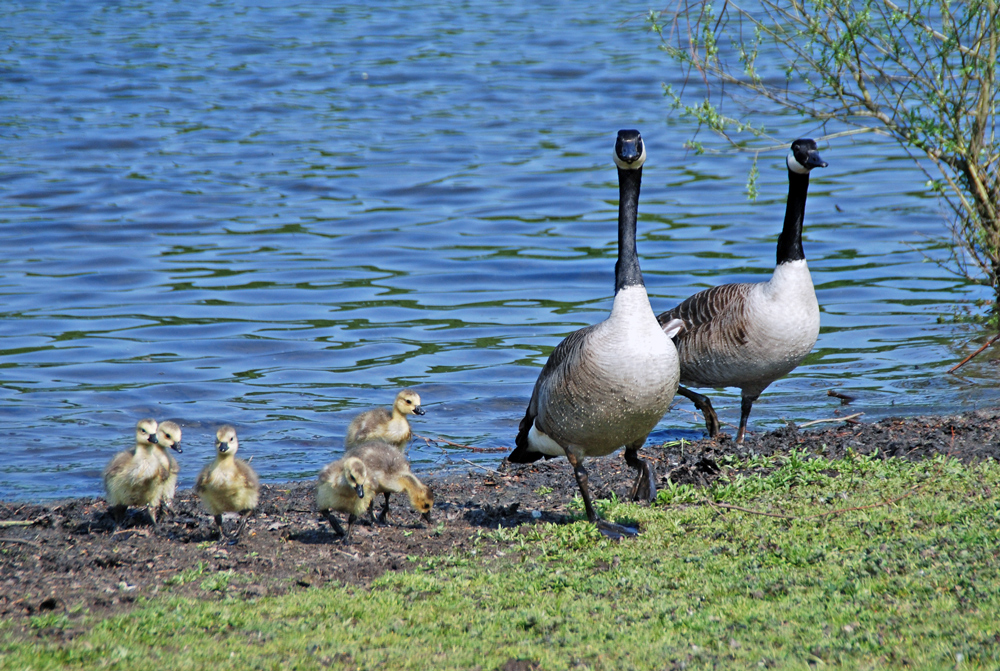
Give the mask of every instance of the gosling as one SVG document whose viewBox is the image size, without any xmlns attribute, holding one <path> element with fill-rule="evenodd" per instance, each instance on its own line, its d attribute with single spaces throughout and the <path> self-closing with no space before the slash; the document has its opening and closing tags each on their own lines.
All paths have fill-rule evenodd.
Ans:
<svg viewBox="0 0 1000 671">
<path fill-rule="evenodd" d="M 434 501 L 433 492 L 417 478 L 413 474 L 405 456 L 391 444 L 379 441 L 371 441 L 354 448 L 346 454 L 350 457 L 356 457 L 363 461 L 370 476 L 375 482 L 375 494 L 382 493 L 384 497 L 383 507 L 378 517 L 378 522 L 385 523 L 389 510 L 389 497 L 391 493 L 406 492 L 413 508 L 422 514 L 425 521 L 431 522 L 430 512 Z"/>
<path fill-rule="evenodd" d="M 228 540 L 231 545 L 237 544 L 249 516 L 257 506 L 259 498 L 259 477 L 248 463 L 235 457 L 239 446 L 235 428 L 230 425 L 224 425 L 217 430 L 215 444 L 217 452 L 215 460 L 203 468 L 196 481 L 195 490 L 205 506 L 213 516 L 222 540 Z M 231 537 L 226 535 L 223 525 L 223 516 L 224 512 L 239 512 L 240 518 L 238 526 Z"/>
<path fill-rule="evenodd" d="M 162 486 L 158 506 L 172 513 L 172 505 L 175 494 L 179 468 L 178 462 L 167 450 L 172 449 L 178 453 L 183 453 L 180 445 L 182 434 L 180 426 L 172 421 L 166 421 L 159 424 L 156 433 L 156 450 L 169 462 L 169 474 Z"/>
<path fill-rule="evenodd" d="M 402 452 L 412 437 L 412 431 L 406 416 L 411 414 L 424 415 L 425 411 L 421 406 L 420 396 L 411 389 L 403 389 L 397 395 L 391 412 L 383 408 L 377 408 L 366 411 L 354 418 L 349 426 L 345 440 L 345 448 L 351 448 L 370 441 L 384 441 Z"/>
<path fill-rule="evenodd" d="M 376 487 L 363 461 L 357 457 L 346 456 L 340 460 L 328 464 L 320 471 L 317 486 L 317 508 L 328 521 L 336 534 L 342 537 L 342 543 L 350 543 L 354 524 L 358 517 L 371 508 Z M 346 533 L 331 511 L 338 511 L 348 514 L 348 528 Z"/>
<path fill-rule="evenodd" d="M 164 486 L 170 475 L 170 464 L 162 450 L 157 449 L 157 422 L 150 417 L 139 421 L 136 426 L 135 446 L 130 450 L 122 451 L 115 455 L 104 470 L 103 477 L 110 512 L 116 525 L 120 525 L 129 506 L 146 506 L 154 525 L 156 521 L 156 512 Z"/>
</svg>

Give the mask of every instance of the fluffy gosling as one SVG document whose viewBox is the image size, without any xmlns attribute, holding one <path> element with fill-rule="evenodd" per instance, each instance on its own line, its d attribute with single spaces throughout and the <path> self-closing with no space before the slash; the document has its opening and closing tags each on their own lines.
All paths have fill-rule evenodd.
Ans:
<svg viewBox="0 0 1000 671">
<path fill-rule="evenodd" d="M 360 458 L 365 464 L 370 478 L 375 482 L 375 494 L 382 493 L 384 497 L 383 506 L 378 518 L 379 522 L 385 523 L 389 510 L 389 497 L 391 493 L 406 492 L 413 508 L 422 514 L 425 521 L 430 522 L 430 514 L 434 501 L 433 494 L 429 487 L 420 482 L 413 474 L 408 461 L 404 455 L 391 444 L 379 441 L 371 441 L 349 450 L 347 456 Z"/>
<path fill-rule="evenodd" d="M 215 444 L 217 452 L 215 460 L 203 468 L 196 481 L 195 490 L 205 506 L 213 516 L 219 531 L 220 539 L 227 540 L 233 545 L 237 543 L 249 516 L 257 506 L 259 498 L 259 477 L 248 463 L 235 457 L 239 446 L 235 428 L 230 425 L 224 425 L 217 430 Z M 240 520 L 237 528 L 231 537 L 226 535 L 223 526 L 223 516 L 225 512 L 240 512 Z"/>
<path fill-rule="evenodd" d="M 164 453 L 156 448 L 158 423 L 150 417 L 139 421 L 136 426 L 135 445 L 131 450 L 122 451 L 115 455 L 104 470 L 103 477 L 110 512 L 116 524 L 120 525 L 129 506 L 146 506 L 154 525 L 156 521 L 156 512 L 164 486 L 170 475 L 170 464 Z"/>
<path fill-rule="evenodd" d="M 364 462 L 356 457 L 346 456 L 340 460 L 328 464 L 320 471 L 317 486 L 317 507 L 320 512 L 329 522 L 335 533 L 342 537 L 342 542 L 349 544 L 355 520 L 362 514 L 371 508 L 376 486 L 369 474 Z M 338 511 L 348 514 L 348 528 L 346 533 L 331 511 Z"/>
<path fill-rule="evenodd" d="M 172 449 L 178 453 L 183 453 L 180 445 L 182 434 L 181 429 L 178 424 L 172 421 L 166 421 L 159 424 L 156 431 L 156 450 L 169 462 L 169 474 L 162 486 L 158 505 L 168 511 L 172 511 L 172 505 L 176 490 L 176 486 L 179 470 L 179 465 L 176 459 L 166 450 Z"/>
<path fill-rule="evenodd" d="M 383 408 L 377 408 L 366 411 L 354 418 L 349 426 L 345 440 L 345 448 L 351 448 L 370 441 L 381 441 L 393 445 L 399 450 L 403 451 L 413 435 L 406 416 L 411 414 L 424 415 L 426 411 L 422 409 L 420 396 L 411 389 L 403 389 L 397 395 L 391 412 Z"/>
</svg>

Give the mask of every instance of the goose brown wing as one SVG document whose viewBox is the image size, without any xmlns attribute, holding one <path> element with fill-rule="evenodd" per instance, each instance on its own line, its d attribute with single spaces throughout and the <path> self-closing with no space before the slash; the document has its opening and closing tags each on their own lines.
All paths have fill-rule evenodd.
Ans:
<svg viewBox="0 0 1000 671">
<path fill-rule="evenodd" d="M 590 333 L 598 326 L 592 325 L 573 332 L 561 341 L 551 353 L 540 373 L 537 380 L 524 417 L 519 424 L 519 429 L 515 441 L 515 450 L 506 458 L 513 463 L 531 463 L 543 457 L 541 453 L 528 450 L 528 434 L 538 414 L 538 403 L 539 389 L 557 374 L 566 375 L 566 369 L 572 366 Z"/>
<path fill-rule="evenodd" d="M 673 339 L 679 347 L 706 342 L 725 342 L 740 346 L 745 345 L 748 341 L 743 314 L 747 299 L 754 285 L 746 283 L 736 283 L 714 287 L 693 295 L 674 308 L 657 316 L 658 321 L 663 327 L 673 319 L 683 320 L 686 328 Z"/>
</svg>

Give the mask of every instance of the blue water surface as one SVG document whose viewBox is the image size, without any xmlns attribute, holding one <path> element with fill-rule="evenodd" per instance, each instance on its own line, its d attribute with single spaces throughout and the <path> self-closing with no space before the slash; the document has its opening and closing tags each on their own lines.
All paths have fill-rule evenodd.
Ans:
<svg viewBox="0 0 1000 671">
<path fill-rule="evenodd" d="M 648 149 L 640 209 L 638 249 L 654 309 L 665 310 L 699 289 L 725 282 L 768 278 L 787 188 L 783 149 L 760 156 L 760 198 L 749 203 L 744 188 L 752 157 L 734 152 L 695 155 L 682 147 L 697 127 L 671 114 L 661 84 L 683 82 L 643 23 L 649 5 L 626 2 L 390 2 L 318 4 L 213 2 L 75 3 L 11 0 L 0 11 L 0 369 L 0 498 L 25 500 L 101 493 L 100 471 L 115 451 L 131 446 L 134 422 L 146 416 L 179 421 L 184 429 L 181 488 L 212 455 L 215 426 L 236 424 L 242 448 L 266 481 L 309 478 L 340 453 L 347 423 L 361 409 L 390 403 L 400 386 L 417 388 L 428 412 L 413 422 L 417 434 L 478 448 L 510 447 L 540 365 L 564 334 L 604 318 L 612 302 L 618 193 L 611 149 L 618 128 L 640 128 Z M 924 175 L 892 144 L 867 136 L 820 142 L 828 168 L 813 174 L 804 242 L 822 310 L 822 334 L 808 362 L 764 393 L 750 420 L 755 431 L 834 415 L 842 410 L 831 389 L 858 396 L 851 410 L 871 419 L 892 414 L 957 411 L 995 402 L 994 360 L 987 352 L 955 377 L 943 371 L 976 347 L 985 331 L 953 320 L 989 293 L 940 267 L 948 252 L 933 239 L 946 233 L 940 205 L 927 194 Z M 419 470 L 495 465 L 503 455 L 417 439 L 409 452 Z M 650 440 L 702 436 L 702 423 L 680 399 Z M 823 131 L 793 118 L 769 118 L 782 142 Z M 738 391 L 715 396 L 723 421 L 739 417 Z"/>
</svg>

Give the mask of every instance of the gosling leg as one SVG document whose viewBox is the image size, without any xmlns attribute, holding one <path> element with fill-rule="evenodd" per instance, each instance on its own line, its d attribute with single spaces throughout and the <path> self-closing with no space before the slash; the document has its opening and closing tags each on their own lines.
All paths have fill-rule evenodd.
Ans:
<svg viewBox="0 0 1000 671">
<path fill-rule="evenodd" d="M 230 540 L 230 544 L 234 545 L 238 544 L 241 534 L 252 511 L 250 510 L 245 510 L 240 513 L 240 518 L 239 523 L 235 531 Z"/>
<path fill-rule="evenodd" d="M 384 499 L 382 507 L 380 512 L 378 516 L 378 522 L 383 524 L 387 524 L 387 517 L 389 512 L 389 508 L 390 492 L 384 492 Z"/>
<path fill-rule="evenodd" d="M 214 520 L 216 524 L 219 533 L 220 541 L 227 539 L 224 529 L 223 521 L 223 517 L 220 513 L 214 516 Z"/>
<path fill-rule="evenodd" d="M 336 534 L 341 537 L 344 537 L 346 535 L 344 530 L 334 515 L 328 510 L 320 511 L 328 521 Z"/>
<path fill-rule="evenodd" d="M 127 510 L 127 506 L 123 505 L 117 505 L 109 507 L 109 513 L 114 523 L 116 528 L 121 526 L 123 524 Z"/>
<path fill-rule="evenodd" d="M 346 534 L 341 542 L 344 544 L 348 544 L 351 542 L 351 538 L 354 525 L 358 517 L 352 513 L 348 517 L 348 526 Z"/>
</svg>

